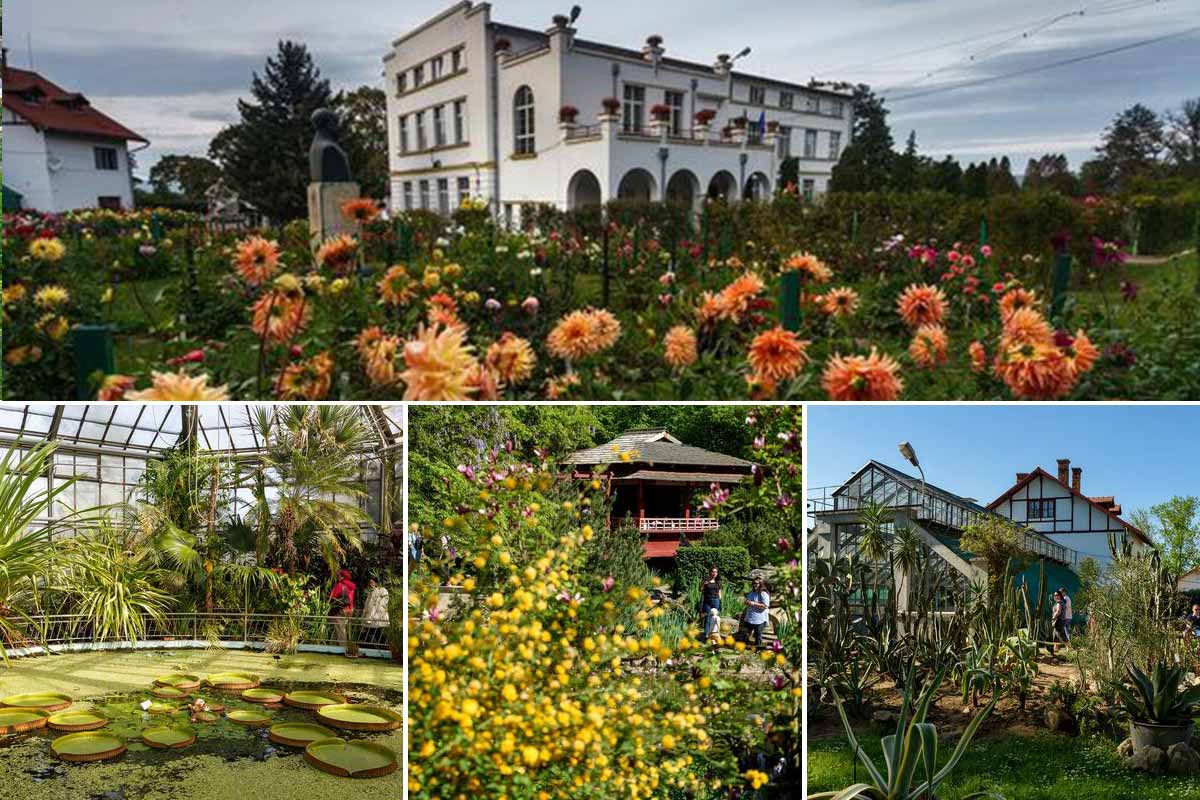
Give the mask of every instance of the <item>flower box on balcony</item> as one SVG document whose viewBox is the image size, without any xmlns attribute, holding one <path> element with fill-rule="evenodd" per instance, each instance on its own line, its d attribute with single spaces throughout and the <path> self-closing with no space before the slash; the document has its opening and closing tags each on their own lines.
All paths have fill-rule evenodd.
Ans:
<svg viewBox="0 0 1200 800">
<path fill-rule="evenodd" d="M 697 125 L 702 125 L 706 127 L 712 122 L 716 115 L 716 111 L 712 109 L 702 109 L 694 114 L 694 120 Z"/>
<path fill-rule="evenodd" d="M 571 124 L 575 123 L 577 117 L 580 109 L 570 105 L 563 105 L 559 111 L 559 119 L 560 123 L 567 123 Z"/>
<path fill-rule="evenodd" d="M 651 107 L 650 112 L 651 118 L 656 121 L 669 121 L 672 110 L 669 106 L 662 104 L 657 104 Z"/>
<path fill-rule="evenodd" d="M 607 97 L 602 100 L 601 104 L 603 109 L 606 114 L 615 115 L 621 110 L 621 101 L 614 97 Z"/>
</svg>

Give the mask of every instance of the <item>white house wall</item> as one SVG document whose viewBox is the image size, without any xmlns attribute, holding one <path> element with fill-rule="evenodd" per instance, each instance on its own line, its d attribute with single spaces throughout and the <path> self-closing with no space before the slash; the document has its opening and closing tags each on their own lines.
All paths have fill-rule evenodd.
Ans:
<svg viewBox="0 0 1200 800">
<path fill-rule="evenodd" d="M 3 183 L 23 196 L 23 203 L 25 208 L 53 210 L 53 196 L 46 164 L 46 144 L 44 134 L 22 121 L 6 108 L 3 113 Z"/>
<path fill-rule="evenodd" d="M 133 208 L 130 162 L 125 141 L 80 138 L 48 133 L 46 138 L 49 157 L 59 159 L 62 167 L 50 173 L 54 207 L 50 210 L 59 211 L 98 207 L 100 197 L 120 197 L 121 208 Z M 117 155 L 117 170 L 99 170 L 95 167 L 95 147 L 115 148 Z"/>
<path fill-rule="evenodd" d="M 1077 551 L 1084 557 L 1092 557 L 1102 565 L 1110 562 L 1109 533 L 1116 535 L 1119 543 L 1125 529 L 1119 522 L 1083 498 L 1073 494 L 1056 481 L 1038 475 L 995 508 L 996 512 L 1045 535 L 1057 543 Z M 1028 518 L 1029 500 L 1053 499 L 1055 503 L 1055 519 L 1032 519 Z M 1141 541 L 1131 535 L 1131 541 L 1136 549 L 1142 549 Z"/>
</svg>

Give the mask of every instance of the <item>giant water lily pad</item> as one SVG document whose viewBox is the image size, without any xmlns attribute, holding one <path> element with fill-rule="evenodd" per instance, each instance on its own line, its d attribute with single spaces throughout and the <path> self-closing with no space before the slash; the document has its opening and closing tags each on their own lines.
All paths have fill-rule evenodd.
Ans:
<svg viewBox="0 0 1200 800">
<path fill-rule="evenodd" d="M 322 721 L 335 727 L 350 730 L 375 731 L 393 730 L 399 728 L 403 720 L 400 714 L 386 707 L 363 704 L 336 704 L 320 707 L 318 714 Z"/>
<path fill-rule="evenodd" d="M 240 710 L 236 709 L 228 712 L 227 717 L 230 721 L 242 725 L 252 727 L 264 726 L 270 724 L 271 718 L 269 714 L 255 710 Z"/>
<path fill-rule="evenodd" d="M 195 721 L 200 722 L 208 723 L 217 721 L 220 716 L 216 713 L 208 711 L 202 711 L 193 714 Z"/>
<path fill-rule="evenodd" d="M 201 684 L 201 680 L 199 676 L 190 674 L 177 673 L 158 676 L 154 681 L 155 686 L 168 686 L 187 691 L 198 688 Z"/>
<path fill-rule="evenodd" d="M 381 777 L 395 772 L 399 765 L 396 755 L 391 749 L 377 743 L 361 741 L 347 741 L 340 738 L 327 738 L 314 741 L 305 747 L 305 757 L 308 762 L 319 769 L 341 777 L 364 778 Z"/>
<path fill-rule="evenodd" d="M 50 746 L 52 753 L 57 757 L 65 761 L 84 762 L 105 760 L 121 756 L 127 749 L 125 742 L 120 738 L 110 733 L 97 731 L 68 734 L 53 741 Z"/>
<path fill-rule="evenodd" d="M 109 718 L 100 712 L 83 710 L 67 710 L 53 714 L 47 720 L 47 725 L 53 730 L 74 732 L 95 730 L 108 724 Z"/>
<path fill-rule="evenodd" d="M 146 729 L 142 733 L 142 738 L 144 743 L 151 747 L 159 749 L 174 749 L 186 747 L 194 743 L 197 737 L 195 731 L 185 726 L 164 726 Z"/>
<path fill-rule="evenodd" d="M 284 704 L 308 710 L 317 710 L 325 706 L 344 704 L 348 701 L 345 696 L 332 692 L 324 692 L 313 690 L 303 690 L 287 693 L 284 698 Z"/>
<path fill-rule="evenodd" d="M 151 694 L 156 697 L 166 699 L 179 699 L 189 696 L 189 691 L 172 686 L 158 685 L 151 690 Z"/>
<path fill-rule="evenodd" d="M 246 689 L 257 688 L 262 683 L 259 676 L 251 673 L 233 672 L 212 674 L 205 677 L 206 682 L 217 689 L 231 691 L 241 691 Z"/>
<path fill-rule="evenodd" d="M 44 728 L 50 715 L 46 710 L 34 708 L 0 708 L 0 736 Z"/>
<path fill-rule="evenodd" d="M 263 687 L 259 688 L 248 689 L 242 692 L 239 696 L 244 700 L 256 703 L 280 703 L 284 697 L 284 693 L 278 690 Z"/>
<path fill-rule="evenodd" d="M 324 726 L 316 724 L 294 722 L 296 723 L 283 723 L 272 726 L 268 733 L 269 737 L 273 742 L 293 747 L 305 747 L 313 741 L 335 737 L 334 731 Z"/>
<path fill-rule="evenodd" d="M 149 706 L 145 710 L 151 714 L 173 714 L 180 711 L 180 707 L 166 703 L 151 702 Z"/>
<path fill-rule="evenodd" d="M 71 697 L 62 693 L 48 692 L 11 695 L 0 700 L 0 706 L 19 708 L 39 708 L 46 711 L 55 711 L 67 708 L 74 702 Z"/>
</svg>

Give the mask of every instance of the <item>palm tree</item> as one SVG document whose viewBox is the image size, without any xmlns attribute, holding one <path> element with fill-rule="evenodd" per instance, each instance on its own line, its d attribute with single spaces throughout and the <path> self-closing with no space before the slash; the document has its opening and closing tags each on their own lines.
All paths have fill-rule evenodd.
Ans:
<svg viewBox="0 0 1200 800">
<path fill-rule="evenodd" d="M 257 500 L 249 518 L 258 533 L 260 558 L 272 545 L 290 575 L 300 567 L 307 568 L 313 554 L 318 551 L 332 573 L 337 571 L 349 550 L 362 550 L 361 530 L 371 519 L 357 504 L 366 495 L 360 475 L 362 451 L 371 444 L 371 435 L 356 406 L 321 405 L 257 408 L 252 423 L 265 443 L 261 466 L 250 479 Z"/>
<path fill-rule="evenodd" d="M 50 578 L 55 561 L 55 535 L 94 523 L 95 509 L 69 513 L 57 518 L 50 518 L 51 512 L 61 495 L 74 482 L 73 478 L 56 481 L 52 488 L 46 482 L 56 444 L 50 441 L 27 450 L 11 444 L 0 460 L 0 657 L 8 664 L 6 647 L 25 638 L 22 622 L 33 627 L 33 620 L 21 606 L 30 598 L 35 602 L 40 587 L 44 587 Z"/>
</svg>

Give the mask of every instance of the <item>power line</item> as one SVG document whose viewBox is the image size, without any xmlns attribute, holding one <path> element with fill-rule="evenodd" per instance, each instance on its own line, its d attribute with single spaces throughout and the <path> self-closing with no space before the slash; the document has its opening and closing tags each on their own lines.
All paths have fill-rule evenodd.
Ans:
<svg viewBox="0 0 1200 800">
<path fill-rule="evenodd" d="M 986 84 L 1039 72 L 1059 67 L 1096 59 L 1177 38 L 1185 37 L 1200 31 L 1200 25 L 1184 30 L 1083 55 L 1018 70 L 1003 74 L 970 80 L 951 85 L 911 93 L 893 98 L 886 98 L 889 104 L 964 88 Z"/>
</svg>

